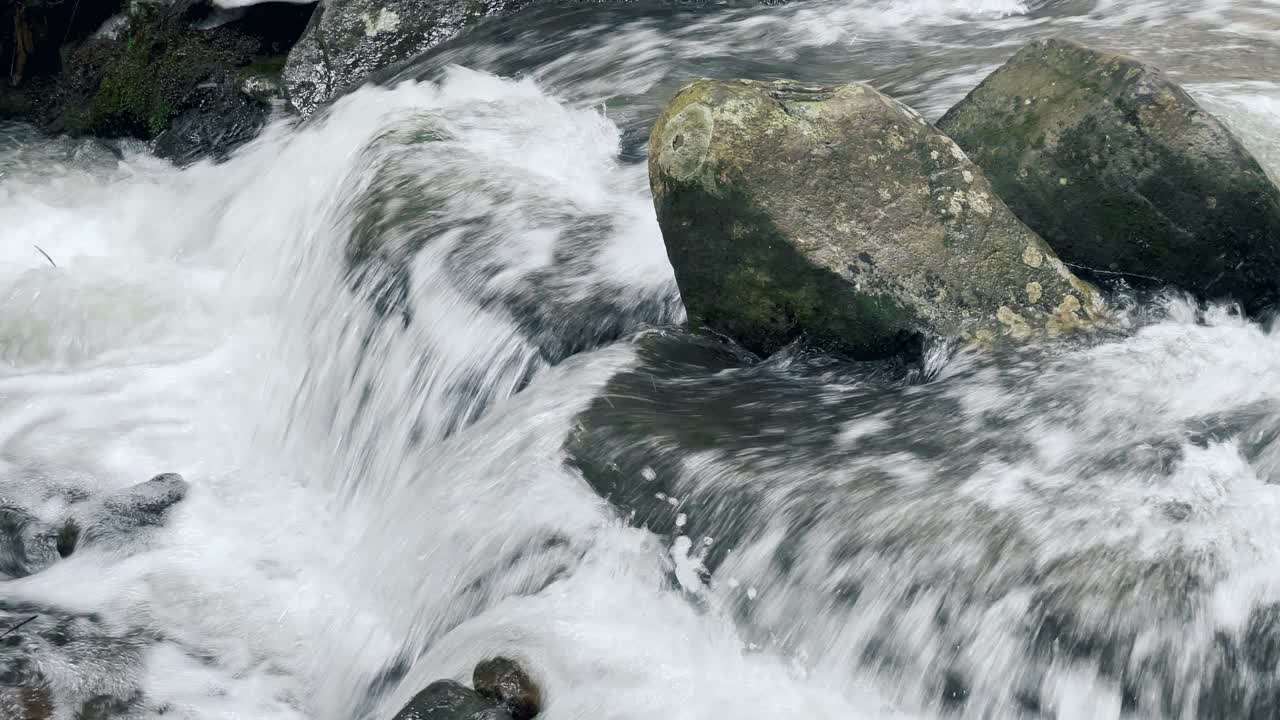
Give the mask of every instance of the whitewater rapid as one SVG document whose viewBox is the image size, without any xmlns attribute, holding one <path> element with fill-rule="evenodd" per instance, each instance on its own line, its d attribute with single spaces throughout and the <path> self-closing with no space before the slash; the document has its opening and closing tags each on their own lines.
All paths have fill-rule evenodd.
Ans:
<svg viewBox="0 0 1280 720">
<path fill-rule="evenodd" d="M 694 74 L 872 81 L 936 117 L 1028 38 L 1055 32 L 1133 52 L 1162 65 L 1227 122 L 1275 177 L 1280 171 L 1280 5 L 1261 3 L 1107 0 L 1067 3 L 854 0 L 711 12 L 665 8 L 542 10 L 487 25 L 299 126 L 279 122 L 224 164 L 175 169 L 138 144 L 40 138 L 24 127 L 0 126 L 0 480 L 105 492 L 178 471 L 191 487 L 161 528 L 115 548 L 86 548 L 32 576 L 0 582 L 0 599 L 96 614 L 117 633 L 146 638 L 140 662 L 49 669 L 71 689 L 96 672 L 143 691 L 129 718 L 383 719 L 434 678 L 465 678 L 476 661 L 497 651 L 521 658 L 544 685 L 546 718 L 1264 717 L 1277 683 L 1250 660 L 1228 668 L 1223 643 L 1243 657 L 1280 630 L 1264 609 L 1280 605 L 1280 340 L 1268 325 L 1176 297 L 1118 298 L 1128 336 L 986 360 L 937 354 L 926 371 L 835 364 L 799 353 L 757 364 L 709 351 L 674 327 L 685 319 L 649 198 L 642 150 L 653 114 L 674 88 Z M 606 472 L 670 507 L 645 526 L 600 495 Z M 1049 652 L 1027 618 L 1049 618 L 1096 651 Z"/>
</svg>

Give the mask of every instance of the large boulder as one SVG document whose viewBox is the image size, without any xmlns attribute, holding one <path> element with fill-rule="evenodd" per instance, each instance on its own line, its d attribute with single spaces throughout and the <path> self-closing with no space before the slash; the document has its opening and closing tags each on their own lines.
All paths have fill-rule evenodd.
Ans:
<svg viewBox="0 0 1280 720">
<path fill-rule="evenodd" d="M 1096 51 L 1070 41 L 1051 39 L 1031 43 L 993 73 L 938 123 L 985 171 L 996 191 L 1023 221 L 1043 236 L 1066 262 L 1102 272 L 1127 274 L 1136 282 L 1174 283 L 1207 298 L 1231 298 L 1253 313 L 1274 303 L 1280 281 L 1280 193 L 1251 155 L 1224 126 L 1159 71 L 1132 58 Z"/>
<path fill-rule="evenodd" d="M 308 115 L 325 102 L 362 81 L 375 71 L 413 57 L 451 38 L 479 19 L 512 11 L 532 2 L 528 0 L 442 0 L 436 3 L 417 0 L 327 0 L 317 8 L 301 38 L 289 53 L 284 76 L 290 103 L 301 115 Z"/>
<path fill-rule="evenodd" d="M 865 85 L 820 86 L 789 81 L 762 82 L 698 80 L 681 88 L 656 122 L 649 145 L 649 172 L 656 210 L 669 257 L 691 320 L 726 334 L 757 353 L 770 353 L 800 336 L 856 357 L 883 357 L 915 345 L 921 336 L 937 335 L 986 341 L 998 335 L 1052 334 L 1091 324 L 1099 313 L 1095 290 L 1068 271 L 1050 248 L 1007 209 L 977 166 L 949 139 L 912 110 Z"/>
</svg>

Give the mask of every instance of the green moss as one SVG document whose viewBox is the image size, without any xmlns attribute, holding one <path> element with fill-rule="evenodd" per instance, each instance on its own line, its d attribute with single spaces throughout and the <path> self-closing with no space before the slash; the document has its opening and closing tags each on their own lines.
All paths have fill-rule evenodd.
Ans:
<svg viewBox="0 0 1280 720">
<path fill-rule="evenodd" d="M 135 131 L 149 129 L 146 119 L 155 117 L 156 91 L 154 84 L 154 74 L 149 71 L 147 53 L 145 45 L 130 38 L 123 56 L 110 66 L 103 78 L 101 86 L 84 113 L 80 129 L 87 132 L 106 132 L 114 134 L 129 134 Z"/>
<path fill-rule="evenodd" d="M 247 66 L 254 41 L 218 31 L 192 31 L 176 18 L 162 14 L 145 13 L 134 18 L 125 38 L 119 44 L 104 43 L 93 49 L 93 55 L 80 58 L 82 81 L 87 84 L 83 100 L 66 115 L 65 128 L 73 133 L 107 136 L 131 136 L 147 139 L 160 135 L 193 98 L 195 89 L 202 82 L 226 78 L 228 68 Z M 278 73 L 284 58 L 263 58 L 259 64 Z"/>
</svg>

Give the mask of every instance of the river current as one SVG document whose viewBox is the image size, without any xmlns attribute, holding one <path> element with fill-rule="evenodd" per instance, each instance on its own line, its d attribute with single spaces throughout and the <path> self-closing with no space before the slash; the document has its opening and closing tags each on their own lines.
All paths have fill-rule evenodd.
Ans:
<svg viewBox="0 0 1280 720">
<path fill-rule="evenodd" d="M 1273 177 L 1280 176 L 1280 4 L 1273 0 L 819 0 L 761 8 L 549 7 L 490 22 L 297 123 L 283 118 L 224 163 L 175 168 L 138 144 L 41 137 L 23 126 L 0 126 L 0 494 L 46 517 L 170 471 L 189 484 L 162 524 L 84 545 L 41 571 L 0 581 L 0 609 L 73 614 L 73 643 L 49 647 L 43 670 L 71 694 L 136 689 L 123 718 L 381 720 L 435 678 L 467 678 L 475 661 L 498 652 L 520 658 L 544 687 L 546 720 L 578 718 L 1280 718 L 1280 338 L 1269 323 L 1173 294 L 1110 296 L 1123 328 L 1109 337 L 975 357 L 935 346 L 921 364 L 848 364 L 794 347 L 765 361 L 688 329 L 649 197 L 643 147 L 656 112 L 681 82 L 700 76 L 871 82 L 935 119 L 1027 40 L 1057 34 L 1136 55 L 1161 67 L 1237 133 Z"/>
</svg>

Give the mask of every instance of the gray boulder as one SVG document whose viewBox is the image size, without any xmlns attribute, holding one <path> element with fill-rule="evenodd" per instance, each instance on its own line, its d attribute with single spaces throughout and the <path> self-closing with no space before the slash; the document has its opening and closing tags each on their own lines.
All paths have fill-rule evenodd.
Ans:
<svg viewBox="0 0 1280 720">
<path fill-rule="evenodd" d="M 1052 245 L 1064 262 L 1101 272 L 1125 274 L 1138 283 L 1174 283 L 1207 298 L 1229 298 L 1240 302 L 1249 313 L 1274 305 L 1280 280 L 1280 193 L 1261 167 L 1228 129 L 1159 71 L 1132 58 L 1096 51 L 1070 41 L 1049 39 L 1027 45 L 943 117 L 939 124 L 986 172 L 994 188 L 1014 212 Z"/>
<path fill-rule="evenodd" d="M 185 498 L 189 485 L 180 475 L 172 473 L 158 475 L 147 481 L 116 491 L 99 495 L 72 484 L 63 485 L 31 469 L 21 469 L 0 481 L 0 579 L 22 577 L 39 572 L 84 547 L 93 547 L 107 552 L 127 554 L 146 542 L 150 531 L 164 524 L 172 508 Z M 48 506 L 62 509 L 48 514 Z"/>
<path fill-rule="evenodd" d="M 912 110 L 865 85 L 820 86 L 788 81 L 764 82 L 698 80 L 680 89 L 656 122 L 649 144 L 649 172 L 656 210 L 669 257 L 691 320 L 726 334 L 757 353 L 771 353 L 800 336 L 856 357 L 884 357 L 916 344 L 921 335 L 938 335 L 986 342 L 1003 335 L 1018 337 L 1052 334 L 1093 324 L 1100 312 L 1095 289 L 1069 272 L 1050 248 L 1007 209 L 977 166 L 949 139 Z"/>
<path fill-rule="evenodd" d="M 510 12 L 530 3 L 534 0 L 442 0 L 435 2 L 420 0 L 325 0 L 316 10 L 302 36 L 290 51 L 284 71 L 284 78 L 290 103 L 302 116 L 307 116 L 325 102 L 362 81 L 374 71 L 413 57 L 455 36 L 469 25 L 484 17 Z"/>
</svg>

